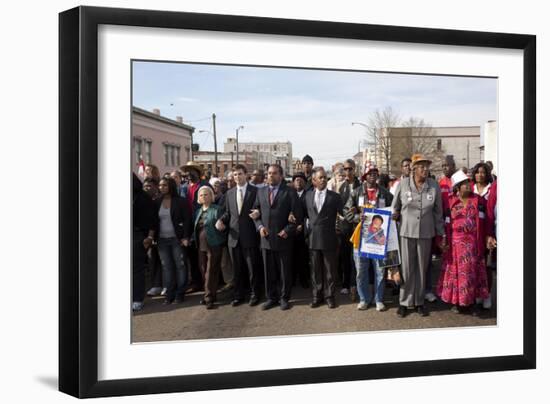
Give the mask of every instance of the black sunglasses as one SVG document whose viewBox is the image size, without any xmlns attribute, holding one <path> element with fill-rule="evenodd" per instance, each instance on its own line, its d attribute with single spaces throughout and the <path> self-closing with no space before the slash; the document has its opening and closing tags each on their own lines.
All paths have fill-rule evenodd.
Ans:
<svg viewBox="0 0 550 404">
<path fill-rule="evenodd" d="M 351 167 L 344 167 L 343 169 L 346 171 L 350 171 L 354 169 Z"/>
</svg>

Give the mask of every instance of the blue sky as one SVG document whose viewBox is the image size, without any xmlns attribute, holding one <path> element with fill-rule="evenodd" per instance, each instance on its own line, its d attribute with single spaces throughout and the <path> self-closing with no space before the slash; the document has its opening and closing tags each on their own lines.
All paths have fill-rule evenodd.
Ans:
<svg viewBox="0 0 550 404">
<path fill-rule="evenodd" d="M 149 110 L 156 108 L 161 109 L 161 115 L 171 118 L 182 116 L 185 122 L 196 128 L 195 141 L 200 144 L 202 150 L 213 150 L 213 138 L 207 133 L 199 134 L 200 129 L 212 131 L 211 115 L 215 112 L 218 138 L 218 151 L 222 149 L 225 138 L 234 136 L 236 128 L 243 124 L 244 129 L 239 132 L 239 141 L 292 141 L 294 158 L 300 158 L 307 153 L 313 156 L 316 165 L 329 165 L 354 155 L 358 150 L 358 143 L 365 133 L 361 126 L 352 126 L 351 122 L 367 122 L 372 111 L 390 106 L 404 120 L 413 117 L 421 118 L 435 126 L 482 126 L 486 121 L 497 119 L 497 79 L 358 72 L 352 72 L 175 63 L 133 62 L 133 105 Z"/>
</svg>

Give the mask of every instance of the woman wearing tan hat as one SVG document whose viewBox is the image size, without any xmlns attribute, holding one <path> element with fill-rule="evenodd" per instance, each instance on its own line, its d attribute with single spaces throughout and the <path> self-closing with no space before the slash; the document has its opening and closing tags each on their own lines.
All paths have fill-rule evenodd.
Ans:
<svg viewBox="0 0 550 404">
<path fill-rule="evenodd" d="M 424 306 L 425 292 L 425 276 L 431 257 L 432 240 L 437 234 L 439 244 L 442 249 L 446 249 L 441 192 L 438 183 L 428 176 L 431 161 L 420 154 L 414 154 L 411 160 L 412 172 L 411 176 L 403 178 L 396 189 L 392 205 L 395 220 L 400 221 L 400 240 L 402 259 L 402 273 L 403 283 L 400 289 L 398 316 L 403 318 L 407 313 L 407 308 L 412 306 L 422 316 L 429 315 Z"/>
<path fill-rule="evenodd" d="M 451 176 L 453 191 L 448 198 L 448 206 L 445 206 L 445 225 L 447 236 L 449 240 L 449 249 L 443 254 L 442 272 L 438 283 L 437 292 L 442 301 L 453 305 L 451 310 L 458 313 L 464 308 L 471 307 L 473 315 L 477 315 L 476 299 L 485 299 L 489 297 L 488 283 L 485 264 L 485 254 L 486 248 L 492 249 L 497 245 L 493 235 L 493 225 L 487 213 L 487 204 L 484 198 L 472 192 L 468 176 L 460 170 Z"/>
</svg>

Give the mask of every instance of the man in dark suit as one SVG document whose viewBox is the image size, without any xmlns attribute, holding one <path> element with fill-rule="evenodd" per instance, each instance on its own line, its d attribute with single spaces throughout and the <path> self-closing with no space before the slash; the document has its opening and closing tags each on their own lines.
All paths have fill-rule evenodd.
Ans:
<svg viewBox="0 0 550 404">
<path fill-rule="evenodd" d="M 302 223 L 297 225 L 292 253 L 293 273 L 293 286 L 295 286 L 298 279 L 300 284 L 305 290 L 309 288 L 310 275 L 309 262 L 309 252 L 305 237 L 304 225 Z M 292 185 L 297 193 L 300 204 L 304 207 L 305 201 L 305 197 L 307 193 L 305 189 L 307 178 L 303 172 L 296 172 L 292 178 Z"/>
<path fill-rule="evenodd" d="M 263 258 L 267 300 L 262 307 L 265 311 L 279 304 L 282 311 L 289 309 L 289 303 L 292 280 L 292 267 L 291 256 L 293 239 L 296 231 L 296 224 L 289 221 L 291 212 L 296 219 L 297 224 L 302 222 L 302 210 L 295 190 L 282 182 L 283 176 L 283 171 L 280 165 L 275 164 L 268 167 L 268 186 L 258 190 L 254 210 L 251 215 L 261 236 L 261 246 Z"/>
<path fill-rule="evenodd" d="M 215 227 L 222 232 L 229 225 L 228 243 L 229 251 L 234 272 L 234 294 L 232 306 L 237 306 L 244 302 L 245 297 L 248 292 L 248 285 L 250 285 L 251 293 L 249 303 L 251 307 L 258 304 L 261 293 L 261 273 L 259 248 L 260 240 L 254 222 L 249 216 L 256 200 L 257 188 L 247 183 L 247 167 L 238 163 L 233 169 L 233 175 L 237 185 L 226 192 L 225 197 L 225 211 Z"/>
<path fill-rule="evenodd" d="M 312 308 L 319 307 L 324 298 L 329 308 L 335 308 L 335 283 L 338 264 L 336 250 L 337 244 L 336 223 L 337 215 L 343 215 L 343 204 L 340 195 L 335 192 L 326 189 L 327 185 L 327 174 L 323 168 L 316 168 L 313 173 L 313 181 L 314 189 L 306 193 L 304 214 L 308 219 L 307 225 L 308 245 L 310 253 L 313 300 L 311 304 Z"/>
</svg>

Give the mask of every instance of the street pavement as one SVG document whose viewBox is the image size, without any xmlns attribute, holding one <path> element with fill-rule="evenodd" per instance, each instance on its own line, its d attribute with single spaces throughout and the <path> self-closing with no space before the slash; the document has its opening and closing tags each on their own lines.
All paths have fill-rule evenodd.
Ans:
<svg viewBox="0 0 550 404">
<path fill-rule="evenodd" d="M 144 310 L 133 315 L 132 334 L 132 342 L 143 342 L 229 338 L 289 335 L 320 334 L 371 331 L 418 329 L 450 327 L 468 327 L 493 326 L 497 325 L 496 310 L 496 293 L 493 293 L 493 307 L 489 310 L 483 310 L 479 316 L 475 317 L 470 314 L 455 314 L 450 311 L 450 305 L 440 302 L 430 303 L 426 302 L 426 307 L 429 311 L 429 316 L 423 318 L 411 310 L 406 318 L 397 318 L 398 296 L 393 296 L 391 287 L 385 290 L 385 303 L 388 308 L 386 312 L 377 312 L 373 304 L 365 311 L 356 310 L 357 303 L 352 303 L 348 295 L 340 295 L 337 288 L 337 308 L 331 309 L 324 305 L 314 309 L 310 308 L 311 298 L 310 291 L 297 286 L 292 289 L 291 310 L 283 311 L 276 307 L 266 311 L 262 310 L 260 305 L 251 308 L 247 303 L 233 308 L 230 304 L 232 297 L 230 293 L 219 294 L 215 309 L 209 310 L 199 304 L 202 293 L 187 294 L 184 303 L 163 306 L 163 297 L 146 298 Z M 439 264 L 434 265 L 433 280 L 437 280 Z M 495 292 L 497 284 L 495 280 L 493 287 Z"/>
</svg>

